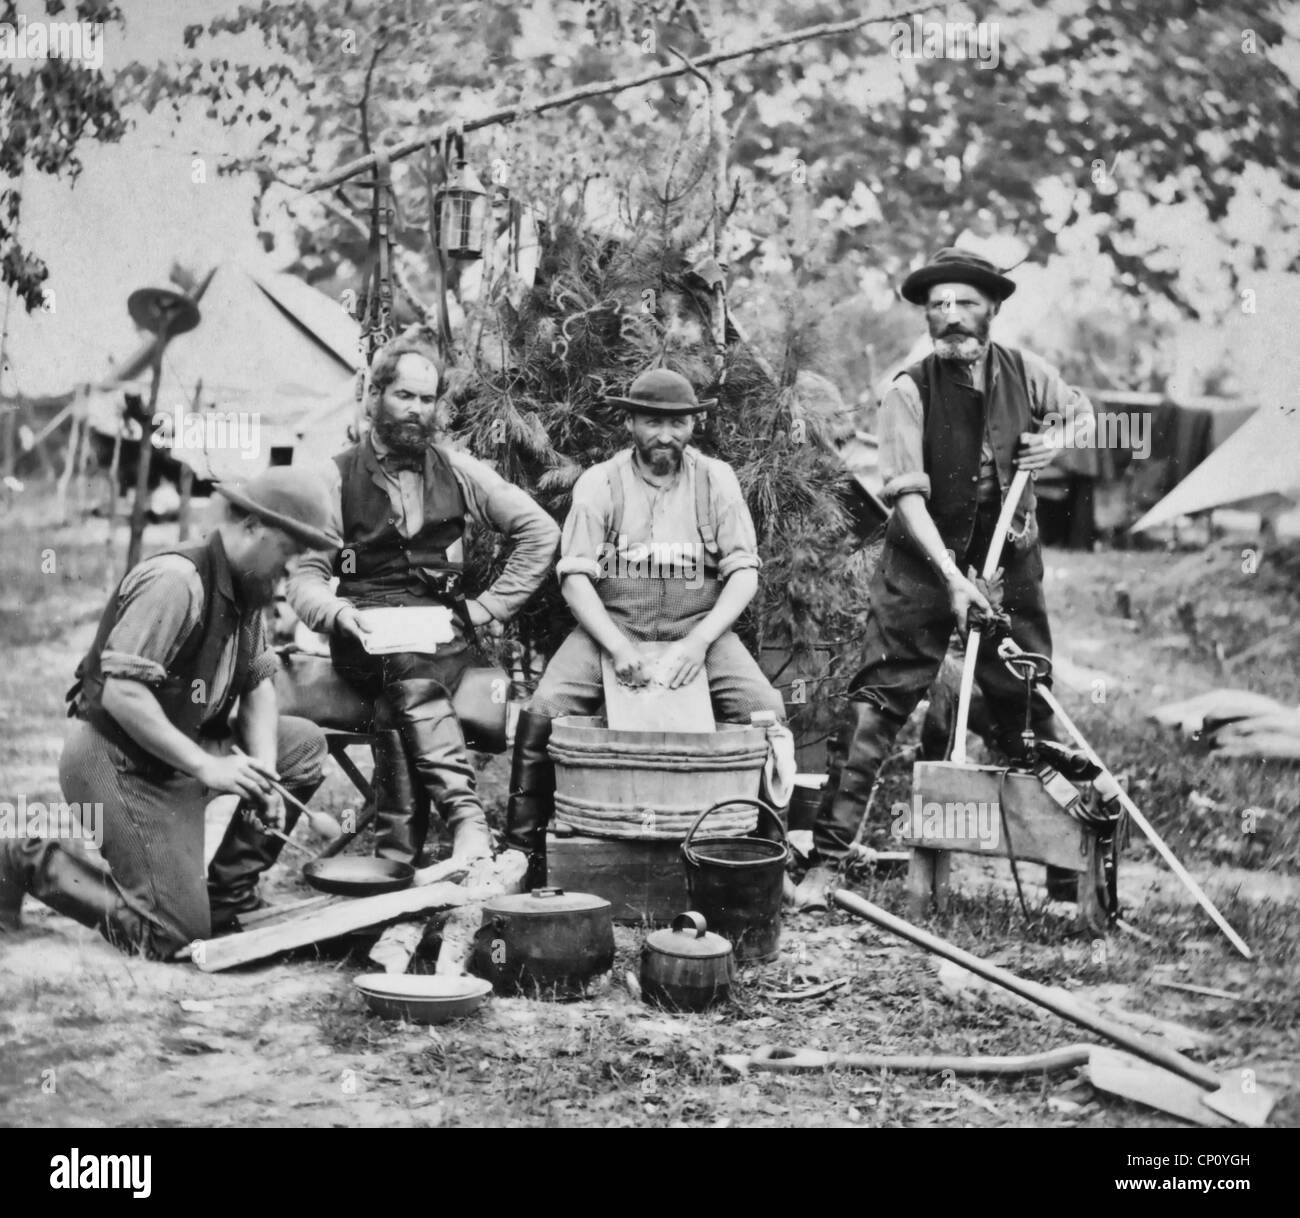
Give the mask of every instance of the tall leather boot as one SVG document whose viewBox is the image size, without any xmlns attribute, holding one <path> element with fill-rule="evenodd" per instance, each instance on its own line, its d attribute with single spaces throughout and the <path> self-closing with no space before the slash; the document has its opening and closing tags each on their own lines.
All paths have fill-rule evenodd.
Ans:
<svg viewBox="0 0 1300 1218">
<path fill-rule="evenodd" d="M 903 724 L 895 717 L 868 702 L 848 701 L 828 750 L 828 778 L 813 830 L 816 865 L 808 872 L 795 894 L 797 908 L 827 908 L 829 891 L 854 842 L 878 772 Z"/>
<path fill-rule="evenodd" d="M 547 748 L 552 728 L 552 719 L 526 710 L 520 713 L 516 729 L 511 772 L 505 841 L 507 848 L 523 851 L 529 858 L 529 868 L 525 883 L 527 889 L 544 886 L 547 878 L 546 829 L 554 813 L 555 769 Z"/>
<path fill-rule="evenodd" d="M 426 679 L 413 679 L 397 682 L 387 688 L 415 778 L 427 798 L 429 807 L 437 810 L 452 837 L 452 857 L 467 859 L 491 856 L 491 842 L 482 805 L 477 793 L 475 776 L 461 727 L 444 688 L 439 682 Z M 424 841 L 413 839 L 417 854 Z"/>
<path fill-rule="evenodd" d="M 113 945 L 127 950 L 134 948 L 151 959 L 168 959 L 186 940 L 133 908 L 110 873 L 75 850 L 68 849 L 56 840 L 23 838 L 0 842 L 0 935 L 21 930 L 20 909 L 23 894 L 28 894 L 65 916 L 100 932 Z"/>
<path fill-rule="evenodd" d="M 427 838 L 429 810 L 427 800 L 422 799 L 423 791 L 418 788 L 401 732 L 395 728 L 376 730 L 373 748 L 375 761 L 374 781 L 376 805 L 375 830 L 375 853 L 378 857 L 414 863 Z"/>
<path fill-rule="evenodd" d="M 284 846 L 283 840 L 264 831 L 242 802 L 228 825 L 221 844 L 209 865 L 207 881 L 213 935 L 226 933 L 234 929 L 239 914 L 252 912 L 263 904 L 258 891 L 260 876 L 276 862 Z M 306 803 L 319 788 L 323 779 L 286 789 L 302 803 Z M 286 835 L 291 834 L 301 814 L 288 801 L 284 801 Z"/>
</svg>

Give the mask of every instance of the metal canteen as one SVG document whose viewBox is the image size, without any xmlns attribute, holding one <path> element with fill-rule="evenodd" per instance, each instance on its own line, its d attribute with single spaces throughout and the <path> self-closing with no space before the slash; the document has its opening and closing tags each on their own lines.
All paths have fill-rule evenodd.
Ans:
<svg viewBox="0 0 1300 1218">
<path fill-rule="evenodd" d="M 524 894 L 503 895 L 483 902 L 483 926 L 476 932 L 473 955 L 473 970 L 492 983 L 496 993 L 565 1000 L 584 997 L 590 980 L 612 968 L 615 950 L 611 905 L 607 900 L 590 894 L 565 892 L 562 888 L 546 887 Z"/>
<path fill-rule="evenodd" d="M 730 942 L 722 936 L 708 932 L 706 920 L 699 912 L 689 911 L 676 916 L 670 929 L 654 932 L 648 936 L 642 950 L 640 980 L 643 998 L 671 1010 L 699 1011 L 728 1000 L 735 971 L 734 953 Z"/>
</svg>

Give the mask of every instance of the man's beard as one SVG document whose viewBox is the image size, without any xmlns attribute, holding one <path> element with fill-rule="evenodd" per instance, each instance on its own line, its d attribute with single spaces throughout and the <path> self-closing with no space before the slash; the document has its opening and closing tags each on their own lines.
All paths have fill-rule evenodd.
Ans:
<svg viewBox="0 0 1300 1218">
<path fill-rule="evenodd" d="M 682 446 L 654 444 L 645 447 L 637 446 L 638 459 L 655 476 L 665 476 L 673 474 L 680 468 L 682 457 Z"/>
<path fill-rule="evenodd" d="M 989 345 L 989 322 L 985 321 L 966 328 L 958 326 L 945 326 L 940 335 L 932 334 L 934 352 L 939 359 L 964 364 L 974 364 L 985 354 Z"/>
<path fill-rule="evenodd" d="M 239 572 L 232 572 L 241 603 L 248 609 L 264 609 L 274 602 L 276 589 L 279 583 L 279 578 L 272 579 Z"/>
<path fill-rule="evenodd" d="M 432 426 L 422 420 L 409 418 L 394 419 L 383 416 L 377 416 L 373 425 L 377 435 L 384 446 L 395 453 L 405 456 L 414 456 L 422 454 L 433 440 Z"/>
</svg>

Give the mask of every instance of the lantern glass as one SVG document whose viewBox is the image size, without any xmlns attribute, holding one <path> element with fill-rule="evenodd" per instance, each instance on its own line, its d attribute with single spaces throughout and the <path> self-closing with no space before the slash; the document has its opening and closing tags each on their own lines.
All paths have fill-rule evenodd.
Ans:
<svg viewBox="0 0 1300 1218">
<path fill-rule="evenodd" d="M 439 245 L 445 255 L 454 259 L 470 260 L 481 258 L 484 249 L 489 201 L 473 173 L 462 162 L 449 184 L 438 192 Z"/>
</svg>

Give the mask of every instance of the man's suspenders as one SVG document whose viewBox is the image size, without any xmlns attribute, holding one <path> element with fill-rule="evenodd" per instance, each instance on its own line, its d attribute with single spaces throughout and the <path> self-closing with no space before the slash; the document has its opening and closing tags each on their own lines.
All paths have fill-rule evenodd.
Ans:
<svg viewBox="0 0 1300 1218">
<path fill-rule="evenodd" d="M 707 554 L 716 560 L 719 552 L 716 538 L 717 532 L 712 510 L 711 485 L 707 462 L 703 460 L 696 460 L 694 464 L 695 470 L 695 513 L 697 526 Z M 605 539 L 610 543 L 616 545 L 621 531 L 625 505 L 623 482 L 619 466 L 612 461 L 607 468 L 607 483 L 609 488 L 611 504 L 610 518 Z"/>
</svg>

